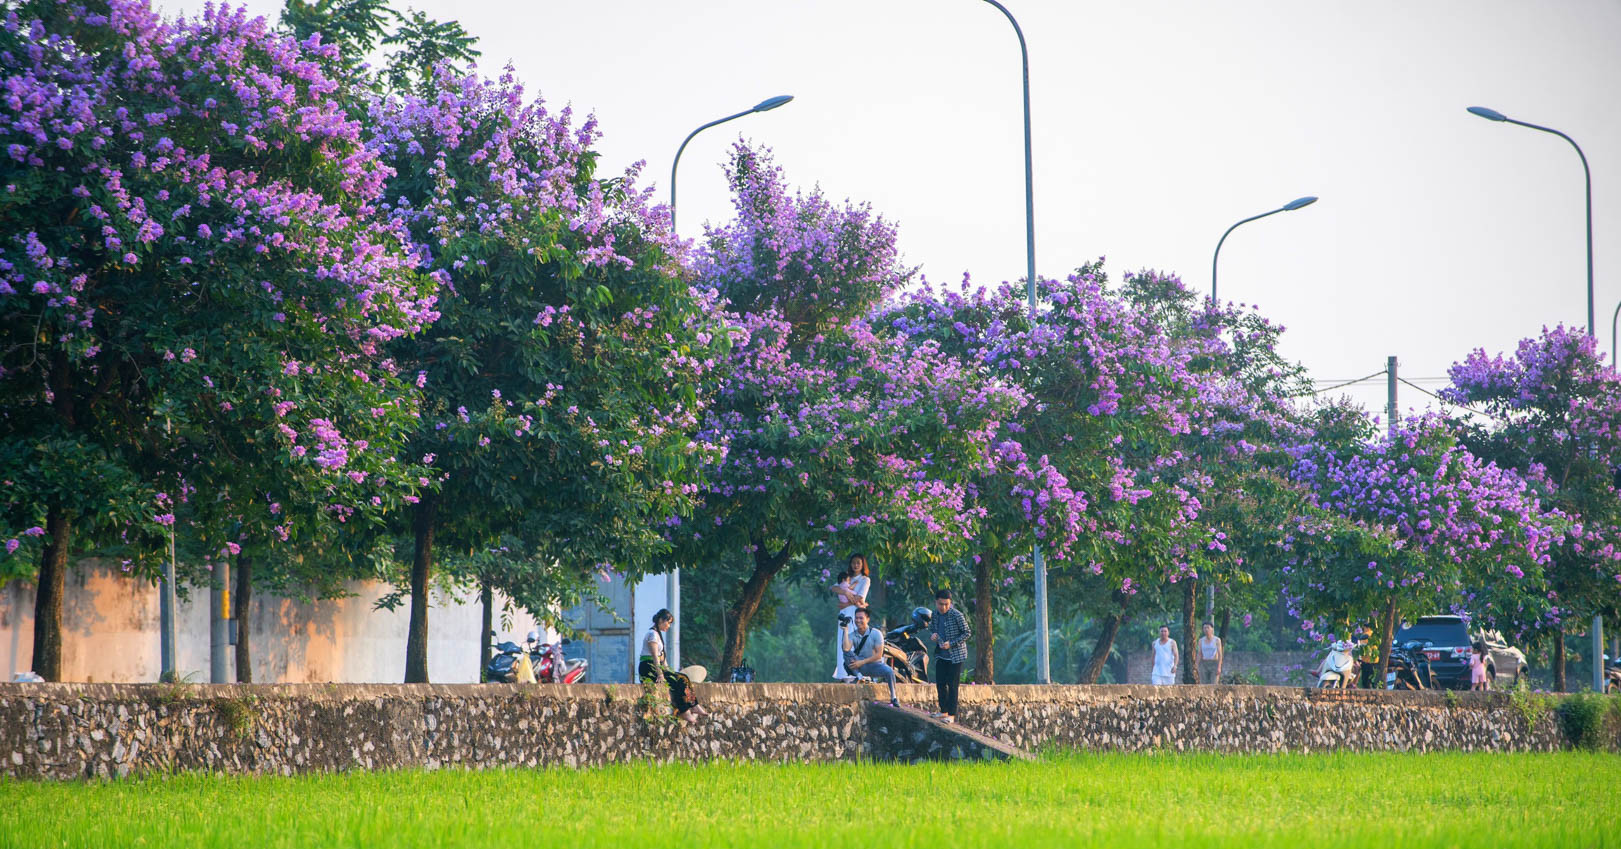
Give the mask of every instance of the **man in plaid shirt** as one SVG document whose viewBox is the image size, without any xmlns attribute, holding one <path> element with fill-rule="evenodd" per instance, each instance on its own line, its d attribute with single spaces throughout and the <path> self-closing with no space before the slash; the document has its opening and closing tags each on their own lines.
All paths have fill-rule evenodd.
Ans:
<svg viewBox="0 0 1621 849">
<path fill-rule="evenodd" d="M 935 662 L 936 680 L 939 711 L 930 714 L 948 723 L 955 722 L 960 677 L 966 662 L 968 641 L 971 637 L 970 625 L 961 610 L 953 607 L 950 589 L 939 589 L 936 594 L 937 615 L 933 616 L 931 637 L 937 645 Z"/>
</svg>

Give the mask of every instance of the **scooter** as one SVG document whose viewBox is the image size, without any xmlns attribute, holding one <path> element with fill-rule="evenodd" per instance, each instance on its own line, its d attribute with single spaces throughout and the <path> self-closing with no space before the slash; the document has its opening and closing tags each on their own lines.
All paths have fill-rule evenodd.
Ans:
<svg viewBox="0 0 1621 849">
<path fill-rule="evenodd" d="M 917 635 L 925 630 L 933 617 L 929 609 L 920 607 L 912 611 L 912 623 L 886 631 L 883 652 L 886 664 L 895 670 L 898 682 L 927 683 L 929 656 L 925 645 Z"/>
<path fill-rule="evenodd" d="M 1329 653 L 1319 668 L 1318 688 L 1348 688 L 1354 686 L 1357 669 L 1357 662 L 1354 656 L 1355 644 L 1348 641 L 1341 640 L 1331 644 Z"/>
<path fill-rule="evenodd" d="M 495 653 L 485 668 L 485 681 L 495 683 L 559 683 L 570 684 L 583 682 L 588 668 L 588 660 L 583 658 L 567 659 L 563 650 L 567 640 L 554 644 L 541 643 L 539 631 L 532 631 L 528 634 L 524 648 L 510 641 L 504 641 L 494 646 Z M 497 636 L 492 630 L 491 637 Z"/>
<path fill-rule="evenodd" d="M 1621 658 L 1606 658 L 1610 661 L 1605 668 L 1605 694 L 1621 693 Z"/>
<path fill-rule="evenodd" d="M 588 667 L 588 660 L 584 658 L 566 659 L 563 648 L 571 642 L 565 639 L 553 644 L 540 643 L 539 631 L 531 631 L 526 641 L 529 656 L 533 665 L 536 681 L 540 683 L 559 683 L 566 684 L 583 683 Z"/>
<path fill-rule="evenodd" d="M 1392 647 L 1385 682 L 1386 689 L 1423 690 L 1431 689 L 1431 667 L 1425 650 L 1434 644 L 1429 641 L 1409 641 L 1399 647 Z"/>
</svg>

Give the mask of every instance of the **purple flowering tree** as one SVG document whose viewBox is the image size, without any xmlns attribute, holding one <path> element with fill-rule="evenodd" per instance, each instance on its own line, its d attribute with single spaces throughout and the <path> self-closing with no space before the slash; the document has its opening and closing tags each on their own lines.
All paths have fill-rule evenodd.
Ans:
<svg viewBox="0 0 1621 849">
<path fill-rule="evenodd" d="M 1599 614 L 1615 625 L 1621 625 L 1621 490 L 1617 489 L 1616 469 L 1621 466 L 1621 378 L 1602 362 L 1593 339 L 1576 329 L 1558 326 L 1521 342 L 1514 354 L 1491 356 L 1478 349 L 1450 370 L 1452 385 L 1442 392 L 1449 400 L 1481 410 L 1492 417 L 1492 425 L 1469 428 L 1464 438 L 1474 451 L 1503 465 L 1520 470 L 1550 509 L 1559 511 L 1568 521 L 1568 529 L 1554 547 L 1548 572 L 1550 609 L 1541 629 L 1551 642 L 1556 690 L 1566 689 L 1564 623 Z"/>
<path fill-rule="evenodd" d="M 370 111 L 371 147 L 398 172 L 388 183 L 384 211 L 409 232 L 432 275 L 441 282 L 440 318 L 425 332 L 390 349 L 423 393 L 422 415 L 412 437 L 411 459 L 432 467 L 439 488 L 414 507 L 409 587 L 411 615 L 405 681 L 427 681 L 427 595 L 439 547 L 453 552 L 452 577 L 492 585 L 539 616 L 549 617 L 608 566 L 635 576 L 668 546 L 660 531 L 663 518 L 691 511 L 700 468 L 722 456 L 718 441 L 694 434 L 704 413 L 711 372 L 724 357 L 731 337 L 714 323 L 715 303 L 682 279 L 666 217 L 633 182 L 635 173 L 601 179 L 596 173 L 597 124 L 527 97 L 509 73 L 497 80 L 441 74 L 426 94 L 379 98 Z M 493 569 L 490 551 L 509 555 Z"/>
<path fill-rule="evenodd" d="M 918 343 L 924 340 L 986 367 L 998 377 L 1022 388 L 1031 398 L 993 445 L 992 460 L 974 482 L 975 503 L 984 513 L 972 561 L 976 594 L 976 678 L 989 682 L 995 675 L 990 613 L 994 595 L 1026 567 L 1031 547 L 1038 544 L 1057 569 L 1054 584 L 1070 602 L 1108 619 L 1099 645 L 1081 680 L 1096 680 L 1123 619 L 1125 606 L 1143 589 L 1194 576 L 1209 530 L 1198 522 L 1202 507 L 1187 468 L 1182 442 L 1202 414 L 1202 379 L 1190 370 L 1192 353 L 1157 316 L 1110 291 L 1101 264 L 1091 264 L 1062 281 L 1042 280 L 1037 289 L 1045 305 L 1032 321 L 1023 288 L 1010 285 L 968 293 L 921 291 L 883 320 Z"/>
<path fill-rule="evenodd" d="M 1503 625 L 1526 621 L 1541 613 L 1531 607 L 1542 588 L 1550 547 L 1559 532 L 1555 519 L 1546 515 L 1527 482 L 1511 470 L 1480 460 L 1461 443 L 1456 427 L 1434 415 L 1403 421 L 1389 436 L 1358 442 L 1320 440 L 1297 448 L 1292 478 L 1312 488 L 1314 511 L 1302 511 L 1281 542 L 1286 553 L 1286 598 L 1306 637 L 1318 641 L 1367 611 L 1380 611 L 1381 680 L 1399 614 L 1454 609 Z M 1483 588 L 1499 583 L 1515 588 L 1482 598 Z M 1517 591 L 1521 601 L 1509 610 L 1497 603 Z"/>
<path fill-rule="evenodd" d="M 359 125 L 345 113 L 346 92 L 322 73 L 322 48 L 273 34 L 240 11 L 210 9 L 197 18 L 163 21 L 141 0 L 94 4 L 14 3 L 0 29 L 6 92 L 0 107 L 0 233 L 0 411 L 8 437 L 1 459 L 0 519 L 13 573 L 17 559 L 39 550 L 34 668 L 48 678 L 60 677 L 60 597 L 71 550 L 98 548 L 123 557 L 132 569 L 149 575 L 185 499 L 201 495 L 208 508 L 190 510 L 208 547 L 230 551 L 227 522 L 295 532 L 277 512 L 289 497 L 322 491 L 321 521 L 373 516 L 414 496 L 418 485 L 395 460 L 391 442 L 411 415 L 410 395 L 378 349 L 434 318 L 434 293 L 396 227 L 372 213 L 388 172 L 362 143 Z"/>
<path fill-rule="evenodd" d="M 700 563 L 724 597 L 722 669 L 742 664 L 750 626 L 774 581 L 792 564 L 815 552 L 865 552 L 892 568 L 939 559 L 967 546 L 981 512 L 973 503 L 970 481 L 989 463 L 999 425 L 1024 402 L 1019 391 L 990 377 L 984 367 L 947 356 L 936 343 L 897 336 L 868 323 L 867 315 L 911 276 L 898 262 L 893 227 L 864 206 L 832 204 L 818 192 L 791 194 L 767 153 L 739 145 L 727 169 L 738 217 L 730 225 L 710 231 L 697 263 L 698 278 L 730 302 L 741 334 L 700 431 L 702 440 L 727 446 L 727 455 L 707 467 L 701 509 L 687 521 L 672 519 L 668 531 L 682 563 Z"/>
</svg>

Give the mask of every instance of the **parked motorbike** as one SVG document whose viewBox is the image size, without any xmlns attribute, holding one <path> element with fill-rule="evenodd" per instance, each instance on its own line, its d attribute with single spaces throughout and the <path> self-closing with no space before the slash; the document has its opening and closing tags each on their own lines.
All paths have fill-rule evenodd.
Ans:
<svg viewBox="0 0 1621 849">
<path fill-rule="evenodd" d="M 895 670 L 898 682 L 927 683 L 929 658 L 926 646 L 918 636 L 927 628 L 933 616 L 927 608 L 920 607 L 913 610 L 911 623 L 886 631 L 883 652 L 885 663 Z"/>
<path fill-rule="evenodd" d="M 1392 648 L 1386 675 L 1385 689 L 1426 690 L 1432 687 L 1431 668 L 1426 650 L 1434 644 L 1429 641 L 1418 641 L 1414 640 Z"/>
<path fill-rule="evenodd" d="M 1610 661 L 1605 668 L 1605 694 L 1621 693 L 1621 658 L 1606 658 Z"/>
<path fill-rule="evenodd" d="M 1352 688 L 1356 679 L 1358 662 L 1355 657 L 1355 643 L 1339 639 L 1331 645 L 1329 653 L 1319 668 L 1318 688 Z"/>
<path fill-rule="evenodd" d="M 588 666 L 588 660 L 584 658 L 567 659 L 563 648 L 571 642 L 565 638 L 553 644 L 541 643 L 539 631 L 531 631 L 526 642 L 535 671 L 535 677 L 538 683 L 552 683 L 571 684 L 584 682 Z"/>
<path fill-rule="evenodd" d="M 563 648 L 570 643 L 566 639 L 554 644 L 542 643 L 538 631 L 531 631 L 527 637 L 525 646 L 521 647 L 512 641 L 504 641 L 494 646 L 494 654 L 485 669 L 485 681 L 497 683 L 583 683 L 589 662 L 583 658 L 568 659 Z M 492 630 L 491 637 L 497 636 Z"/>
</svg>

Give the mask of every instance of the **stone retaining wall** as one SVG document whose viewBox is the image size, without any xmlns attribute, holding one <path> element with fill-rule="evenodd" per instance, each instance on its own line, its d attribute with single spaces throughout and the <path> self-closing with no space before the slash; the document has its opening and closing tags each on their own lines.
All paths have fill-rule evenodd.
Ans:
<svg viewBox="0 0 1621 849">
<path fill-rule="evenodd" d="M 0 774 L 27 779 L 106 777 L 174 770 L 263 774 L 411 767 L 586 766 L 639 760 L 694 761 L 717 758 L 784 761 L 837 761 L 872 757 L 876 747 L 865 701 L 878 693 L 850 685 L 768 684 L 703 684 L 696 689 L 712 716 L 693 726 L 671 719 L 661 692 L 650 702 L 640 687 L 625 685 L 200 685 L 0 684 Z M 961 723 L 1022 749 L 1053 745 L 1100 750 L 1317 751 L 1332 749 L 1383 750 L 1553 750 L 1565 744 L 1554 720 L 1545 710 L 1528 721 L 1504 694 L 1329 693 L 1268 687 L 1170 688 L 1125 686 L 963 686 Z M 902 702 L 932 706 L 932 686 L 902 685 Z"/>
</svg>

